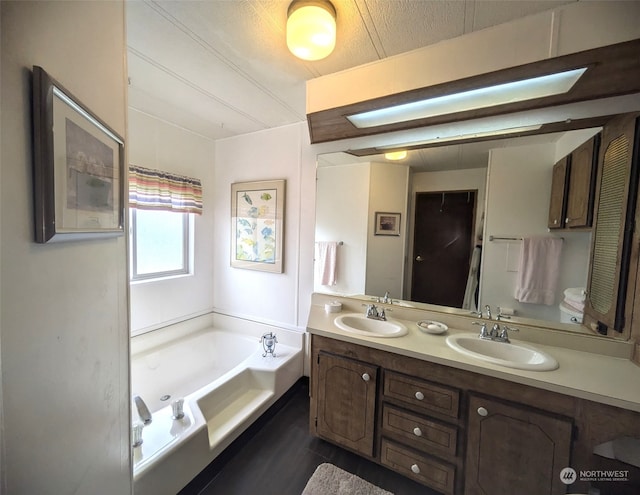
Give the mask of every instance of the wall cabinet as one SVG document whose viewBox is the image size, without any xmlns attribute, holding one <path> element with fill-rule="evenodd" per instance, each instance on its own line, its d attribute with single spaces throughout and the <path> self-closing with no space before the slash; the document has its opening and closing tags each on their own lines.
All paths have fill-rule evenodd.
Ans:
<svg viewBox="0 0 640 495">
<path fill-rule="evenodd" d="M 592 226 L 597 163 L 600 138 L 598 134 L 584 143 L 570 154 L 560 160 L 554 165 L 552 175 L 552 185 L 549 211 L 548 228 L 553 229 L 589 228 Z"/>
<path fill-rule="evenodd" d="M 553 229 L 559 229 L 564 227 L 564 221 L 566 210 L 566 200 L 568 185 L 567 179 L 569 170 L 569 163 L 570 157 L 568 156 L 563 158 L 555 164 L 552 170 L 552 185 L 549 211 L 548 228 Z"/>
<path fill-rule="evenodd" d="M 485 495 L 504 493 L 522 493 L 559 494 L 566 493 L 566 486 L 556 474 L 564 468 L 570 466 L 570 457 L 572 430 L 573 425 L 571 420 L 522 407 L 501 402 L 489 397 L 471 396 L 469 404 L 466 469 L 466 494 Z M 499 465 L 499 470 L 490 468 Z"/>
<path fill-rule="evenodd" d="M 475 495 L 516 493 L 520 495 L 553 495 L 565 492 L 567 487 L 560 482 L 560 471 L 568 466 L 578 470 L 616 469 L 629 470 L 630 483 L 612 488 L 618 491 L 601 493 L 640 493 L 640 469 L 592 454 L 595 445 L 620 436 L 640 436 L 640 414 L 508 381 L 317 335 L 311 335 L 311 372 L 310 427 L 312 433 L 387 467 L 445 495 Z M 587 493 L 588 483 L 579 481 L 571 486 L 572 493 Z"/>
</svg>

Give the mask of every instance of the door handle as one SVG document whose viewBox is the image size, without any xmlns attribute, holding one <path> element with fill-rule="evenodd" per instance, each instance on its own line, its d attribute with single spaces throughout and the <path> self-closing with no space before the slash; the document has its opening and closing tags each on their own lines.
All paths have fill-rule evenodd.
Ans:
<svg viewBox="0 0 640 495">
<path fill-rule="evenodd" d="M 415 261 L 420 262 L 424 261 L 423 260 L 423 259 L 419 254 L 415 259 Z"/>
</svg>

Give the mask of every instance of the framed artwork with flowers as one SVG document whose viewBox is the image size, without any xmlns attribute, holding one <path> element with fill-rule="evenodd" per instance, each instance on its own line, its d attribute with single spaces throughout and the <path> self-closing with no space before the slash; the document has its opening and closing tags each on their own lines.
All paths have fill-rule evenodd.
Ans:
<svg viewBox="0 0 640 495">
<path fill-rule="evenodd" d="M 270 180 L 264 181 L 233 183 L 231 187 L 231 267 L 278 273 L 283 273 L 283 240 L 284 228 L 285 180 Z"/>
</svg>

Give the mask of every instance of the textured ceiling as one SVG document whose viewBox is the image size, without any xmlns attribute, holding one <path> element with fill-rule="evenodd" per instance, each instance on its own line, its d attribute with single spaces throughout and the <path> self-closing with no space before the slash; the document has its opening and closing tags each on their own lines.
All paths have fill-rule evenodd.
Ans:
<svg viewBox="0 0 640 495">
<path fill-rule="evenodd" d="M 305 117 L 305 80 L 357 66 L 565 4 L 573 1 L 479 0 L 333 0 L 337 13 L 337 48 L 328 58 L 315 62 L 305 62 L 292 56 L 286 48 L 285 25 L 288 0 L 133 1 L 127 1 L 127 24 L 130 107 L 213 139 L 218 139 L 303 121 Z"/>
</svg>

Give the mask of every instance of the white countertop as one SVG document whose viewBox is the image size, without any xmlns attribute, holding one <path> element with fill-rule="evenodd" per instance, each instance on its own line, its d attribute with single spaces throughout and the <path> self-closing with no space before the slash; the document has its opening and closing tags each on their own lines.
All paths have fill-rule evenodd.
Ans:
<svg viewBox="0 0 640 495">
<path fill-rule="evenodd" d="M 449 318 L 446 322 L 450 329 L 442 335 L 430 335 L 419 330 L 415 323 L 420 319 L 444 320 L 431 312 L 415 320 L 408 320 L 400 310 L 392 317 L 405 324 L 410 331 L 403 337 L 386 338 L 362 336 L 341 330 L 333 323 L 336 317 L 346 312 L 354 312 L 347 307 L 340 313 L 326 313 L 321 302 L 315 299 L 310 312 L 307 328 L 309 333 L 344 341 L 481 374 L 630 410 L 640 412 L 640 367 L 623 357 L 616 357 L 562 347 L 534 343 L 535 347 L 553 356 L 559 363 L 559 368 L 552 371 L 531 371 L 508 368 L 468 357 L 450 348 L 445 341 L 446 337 L 454 333 L 471 333 L 468 318 L 453 321 Z M 519 341 L 511 336 L 513 342 Z"/>
</svg>

